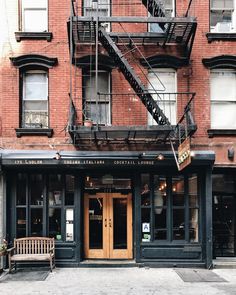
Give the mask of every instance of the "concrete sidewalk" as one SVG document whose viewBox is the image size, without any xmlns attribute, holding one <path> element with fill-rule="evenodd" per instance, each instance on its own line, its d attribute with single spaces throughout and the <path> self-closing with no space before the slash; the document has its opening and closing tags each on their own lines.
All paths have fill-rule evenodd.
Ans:
<svg viewBox="0 0 236 295">
<path fill-rule="evenodd" d="M 0 294 L 6 295 L 43 294 L 69 295 L 70 294 L 99 294 L 103 295 L 108 294 L 117 294 L 121 295 L 126 294 L 138 294 L 142 295 L 149 294 L 177 294 L 192 295 L 196 294 L 213 295 L 236 294 L 236 269 L 219 269 L 212 271 L 228 282 L 209 282 L 187 283 L 181 279 L 174 269 L 150 268 L 69 268 L 56 269 L 50 273 L 45 281 L 0 281 Z"/>
</svg>

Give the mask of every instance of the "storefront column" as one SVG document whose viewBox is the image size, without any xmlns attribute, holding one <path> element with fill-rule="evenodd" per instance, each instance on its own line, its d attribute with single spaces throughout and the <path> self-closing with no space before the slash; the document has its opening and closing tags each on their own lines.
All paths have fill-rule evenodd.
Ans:
<svg viewBox="0 0 236 295">
<path fill-rule="evenodd" d="M 5 207 L 6 209 L 6 203 L 4 189 L 4 176 L 1 172 L 0 174 L 0 245 L 3 241 L 3 238 L 4 240 L 6 234 L 5 227 L 6 212 Z M 3 267 L 4 259 L 3 257 L 0 257 L 0 269 L 4 268 Z"/>
<path fill-rule="evenodd" d="M 205 211 L 206 217 L 206 262 L 206 266 L 207 268 L 211 268 L 212 266 L 212 244 L 213 246 L 212 237 L 212 170 L 211 168 L 207 168 L 206 173 L 206 184 L 205 182 L 206 188 L 206 213 Z"/>
</svg>

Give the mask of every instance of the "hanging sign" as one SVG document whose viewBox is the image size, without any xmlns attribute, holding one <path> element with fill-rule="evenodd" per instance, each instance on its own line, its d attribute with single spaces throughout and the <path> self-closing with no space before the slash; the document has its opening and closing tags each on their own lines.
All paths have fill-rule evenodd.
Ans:
<svg viewBox="0 0 236 295">
<path fill-rule="evenodd" d="M 178 150 L 178 165 L 179 163 L 178 170 L 180 171 L 184 169 L 186 167 L 191 163 L 191 158 L 190 141 L 190 137 L 188 137 L 179 145 Z"/>
</svg>

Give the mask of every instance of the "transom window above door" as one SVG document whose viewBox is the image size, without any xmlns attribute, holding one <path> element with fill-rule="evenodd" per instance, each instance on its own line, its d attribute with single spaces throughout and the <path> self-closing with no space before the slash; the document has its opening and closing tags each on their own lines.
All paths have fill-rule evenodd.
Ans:
<svg viewBox="0 0 236 295">
<path fill-rule="evenodd" d="M 236 123 L 235 119 L 236 113 L 236 70 L 230 69 L 218 69 L 211 71 L 210 87 L 211 103 L 211 128 L 216 129 L 236 129 Z"/>
<path fill-rule="evenodd" d="M 28 32 L 44 32 L 48 31 L 48 4 L 47 0 L 39 0 L 35 1 L 29 0 L 21 0 L 21 31 Z"/>
</svg>

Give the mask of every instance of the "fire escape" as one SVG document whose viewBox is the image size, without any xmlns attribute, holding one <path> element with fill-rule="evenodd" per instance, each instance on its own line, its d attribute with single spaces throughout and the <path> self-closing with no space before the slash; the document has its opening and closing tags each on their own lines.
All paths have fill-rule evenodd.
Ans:
<svg viewBox="0 0 236 295">
<path fill-rule="evenodd" d="M 136 124 L 134 121 L 123 124 L 100 124 L 97 122 L 88 128 L 83 123 L 83 110 L 78 110 L 76 99 L 78 95 L 71 90 L 70 94 L 71 102 L 70 115 L 68 127 L 69 132 L 74 144 L 80 146 L 86 146 L 86 142 L 93 142 L 96 146 L 102 142 L 111 143 L 123 143 L 127 144 L 138 143 L 164 143 L 170 139 L 174 141 L 182 140 L 187 137 L 193 135 L 196 130 L 196 125 L 194 121 L 193 105 L 194 101 L 195 93 L 188 92 L 164 93 L 155 89 L 150 91 L 147 86 L 148 82 L 137 74 L 129 61 L 138 53 L 141 57 L 138 62 L 142 59 L 149 69 L 153 69 L 148 60 L 138 48 L 148 46 L 160 47 L 163 53 L 170 48 L 174 48 L 183 64 L 188 65 L 194 40 L 197 24 L 195 18 L 188 16 L 188 10 L 183 17 L 171 17 L 166 15 L 164 7 L 161 0 L 135 0 L 146 10 L 147 16 L 114 15 L 110 16 L 104 16 L 96 14 L 89 16 L 80 16 L 82 10 L 78 8 L 76 1 L 72 0 L 71 9 L 71 14 L 68 24 L 68 34 L 70 47 L 71 63 L 77 65 L 77 60 L 80 56 L 81 46 L 93 46 L 97 58 L 99 48 L 103 47 L 106 53 L 112 60 L 115 66 L 123 75 L 133 91 L 132 94 L 142 107 L 139 113 L 148 112 L 156 123 L 152 125 L 145 124 Z M 163 105 L 161 100 L 165 95 L 170 97 L 175 95 L 177 101 L 182 100 L 181 104 L 182 108 L 181 113 L 177 115 L 177 122 L 173 125 L 166 111 L 162 109 Z M 159 29 L 155 33 L 148 30 L 140 32 L 130 32 L 124 28 L 127 24 L 130 26 L 137 24 L 145 25 L 147 27 L 153 24 L 157 24 Z M 123 93 L 122 98 L 130 100 L 131 94 Z M 123 30 L 109 30 L 112 24 L 116 29 L 119 25 Z M 90 2 L 95 4 L 98 12 L 99 0 Z M 99 99 L 106 94 L 101 93 L 97 93 L 97 98 Z M 114 93 L 110 94 L 114 97 L 119 94 Z M 99 67 L 95 67 L 97 71 Z M 191 0 L 188 9 L 189 11 Z"/>
</svg>

